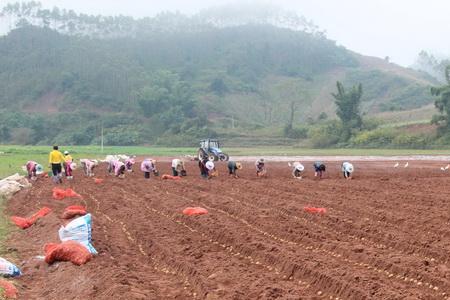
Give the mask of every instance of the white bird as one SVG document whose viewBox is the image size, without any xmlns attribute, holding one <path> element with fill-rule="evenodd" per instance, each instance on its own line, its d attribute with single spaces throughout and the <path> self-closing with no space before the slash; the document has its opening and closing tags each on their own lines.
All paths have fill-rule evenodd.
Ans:
<svg viewBox="0 0 450 300">
<path fill-rule="evenodd" d="M 443 169 L 448 170 L 450 168 L 450 164 L 449 164 Z"/>
<path fill-rule="evenodd" d="M 394 168 L 397 168 L 399 165 L 398 161 L 394 166 Z"/>
<path fill-rule="evenodd" d="M 404 168 L 407 168 L 409 166 L 409 162 L 407 162 L 404 166 Z"/>
<path fill-rule="evenodd" d="M 445 171 L 445 168 L 443 167 L 439 168 L 442 170 L 440 171 Z"/>
</svg>

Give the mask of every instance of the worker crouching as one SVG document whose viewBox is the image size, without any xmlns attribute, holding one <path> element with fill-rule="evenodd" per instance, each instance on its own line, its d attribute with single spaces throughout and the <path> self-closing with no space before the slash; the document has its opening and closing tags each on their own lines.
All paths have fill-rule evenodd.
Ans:
<svg viewBox="0 0 450 300">
<path fill-rule="evenodd" d="M 187 174 L 185 167 L 184 161 L 183 161 L 180 159 L 173 159 L 172 162 L 172 170 L 173 176 L 186 176 Z"/>
</svg>

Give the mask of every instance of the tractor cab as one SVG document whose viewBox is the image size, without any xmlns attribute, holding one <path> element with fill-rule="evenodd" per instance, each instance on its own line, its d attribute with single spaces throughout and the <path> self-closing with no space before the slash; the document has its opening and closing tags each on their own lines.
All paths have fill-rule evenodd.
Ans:
<svg viewBox="0 0 450 300">
<path fill-rule="evenodd" d="M 206 139 L 200 141 L 200 147 L 198 151 L 198 160 L 202 160 L 206 158 L 212 161 L 228 161 L 229 157 L 229 156 L 220 149 L 220 144 L 219 140 L 215 139 Z"/>
</svg>

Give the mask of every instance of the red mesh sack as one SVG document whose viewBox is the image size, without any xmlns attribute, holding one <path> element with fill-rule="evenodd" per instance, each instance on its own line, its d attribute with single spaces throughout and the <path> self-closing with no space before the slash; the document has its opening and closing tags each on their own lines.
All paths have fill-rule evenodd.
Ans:
<svg viewBox="0 0 450 300">
<path fill-rule="evenodd" d="M 1 279 L 0 280 L 0 299 L 17 299 L 18 290 L 17 289 L 11 282 Z"/>
<path fill-rule="evenodd" d="M 53 195 L 52 193 L 53 198 L 57 200 L 61 200 L 65 198 L 66 194 L 65 190 L 58 188 L 54 187 L 52 191 L 53 191 Z"/>
<path fill-rule="evenodd" d="M 206 209 L 199 207 L 188 207 L 183 210 L 183 214 L 186 215 L 190 216 L 201 215 L 208 214 L 208 211 Z"/>
<path fill-rule="evenodd" d="M 26 229 L 33 225 L 38 219 L 43 217 L 50 213 L 52 211 L 51 209 L 47 207 L 43 207 L 43 208 L 39 210 L 39 211 L 28 218 L 24 218 L 16 216 L 11 217 L 11 220 L 19 227 L 23 229 Z"/>
<path fill-rule="evenodd" d="M 73 205 L 75 206 L 71 206 L 67 207 L 63 213 L 62 218 L 65 219 L 70 219 L 78 216 L 82 216 L 87 214 L 86 208 L 83 206 L 79 206 Z"/>
<path fill-rule="evenodd" d="M 167 174 L 163 174 L 161 178 L 164 180 L 180 180 L 181 178 L 182 177 L 169 175 Z"/>
<path fill-rule="evenodd" d="M 73 197 L 82 198 L 81 195 L 80 195 L 70 188 L 69 188 L 65 190 L 66 194 L 66 197 Z"/>
<path fill-rule="evenodd" d="M 326 208 L 307 207 L 304 207 L 304 211 L 309 213 L 318 214 L 325 214 L 327 210 L 326 209 Z"/>
<path fill-rule="evenodd" d="M 11 218 L 12 222 L 16 224 L 19 228 L 24 229 L 26 229 L 32 226 L 33 224 L 26 218 L 24 218 L 16 216 L 12 216 Z"/>
<path fill-rule="evenodd" d="M 58 188 L 55 187 L 53 190 L 53 197 L 54 199 L 61 200 L 67 197 L 75 197 L 82 198 L 81 195 L 77 194 L 76 192 L 69 188 L 65 190 Z"/>
<path fill-rule="evenodd" d="M 77 242 L 73 241 L 67 241 L 60 244 L 53 244 L 55 243 L 46 244 L 44 248 L 45 254 L 45 260 L 49 265 L 57 261 L 69 261 L 78 266 L 82 265 L 88 262 L 92 258 L 92 254 L 84 246 Z"/>
</svg>

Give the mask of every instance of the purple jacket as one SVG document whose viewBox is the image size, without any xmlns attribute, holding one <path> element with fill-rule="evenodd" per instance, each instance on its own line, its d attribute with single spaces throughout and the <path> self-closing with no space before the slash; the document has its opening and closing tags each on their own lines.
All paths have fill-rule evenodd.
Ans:
<svg viewBox="0 0 450 300">
<path fill-rule="evenodd" d="M 145 159 L 141 164 L 141 171 L 146 172 L 151 172 L 153 171 L 155 167 L 153 163 L 150 159 Z"/>
</svg>

